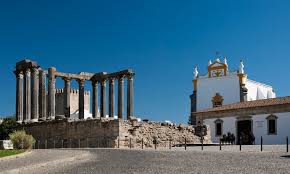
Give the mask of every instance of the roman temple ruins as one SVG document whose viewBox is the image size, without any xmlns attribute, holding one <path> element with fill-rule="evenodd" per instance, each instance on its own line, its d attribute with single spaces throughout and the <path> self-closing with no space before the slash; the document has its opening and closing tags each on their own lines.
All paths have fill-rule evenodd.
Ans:
<svg viewBox="0 0 290 174">
<path fill-rule="evenodd" d="M 134 72 L 130 69 L 112 73 L 103 72 L 93 73 L 82 72 L 78 74 L 59 72 L 53 67 L 48 68 L 48 70 L 42 69 L 35 61 L 27 60 L 27 59 L 17 63 L 15 73 L 17 81 L 16 90 L 16 119 L 18 123 L 25 123 L 42 121 L 66 118 L 70 118 L 71 102 L 70 98 L 71 96 L 71 80 L 76 80 L 79 86 L 77 92 L 76 89 L 74 93 L 78 93 L 78 115 L 79 119 L 84 119 L 85 114 L 85 98 L 88 92 L 85 92 L 85 81 L 90 81 L 92 85 L 92 118 L 96 118 L 100 109 L 100 116 L 103 118 L 107 115 L 106 109 L 108 104 L 109 117 L 114 117 L 115 103 L 115 93 L 114 89 L 115 81 L 118 81 L 118 118 L 123 119 L 124 99 L 124 80 L 127 79 L 127 117 L 128 121 L 133 115 L 133 80 Z M 60 100 L 56 100 L 56 95 L 63 92 L 63 111 L 63 115 L 55 113 L 59 105 L 56 107 L 56 103 L 60 102 Z M 64 83 L 64 89 L 56 90 L 55 84 L 58 78 L 62 79 Z M 109 101 L 107 102 L 106 92 L 107 82 L 109 87 Z M 98 103 L 99 99 L 98 88 L 100 88 L 100 108 Z M 48 87 L 46 87 L 46 78 L 48 78 Z"/>
<path fill-rule="evenodd" d="M 47 70 L 39 66 L 37 62 L 26 59 L 17 63 L 15 72 L 16 78 L 16 119 L 19 124 L 19 129 L 23 129 L 37 140 L 33 148 L 64 148 L 97 147 L 110 147 L 114 148 L 135 147 L 153 148 L 157 143 L 159 147 L 167 147 L 172 144 L 182 144 L 186 139 L 188 143 L 200 143 L 201 139 L 196 133 L 194 126 L 179 125 L 149 121 L 145 119 L 142 121 L 134 116 L 133 109 L 133 78 L 135 74 L 131 69 L 111 73 L 103 72 L 92 73 L 82 72 L 77 74 L 60 72 L 53 67 L 48 68 Z M 64 88 L 56 89 L 56 80 L 63 80 Z M 210 143 L 210 133 L 206 133 L 202 140 L 205 143 Z M 90 81 L 92 86 L 91 91 L 85 89 L 85 81 Z M 72 88 L 71 81 L 75 79 L 78 83 L 78 90 Z M 115 98 L 117 98 L 117 108 L 115 108 Z M 123 113 L 127 113 L 125 119 Z M 118 86 L 115 87 L 116 80 Z M 126 104 L 123 100 L 126 99 Z M 107 89 L 107 83 L 109 88 Z M 125 91 L 127 96 L 125 97 Z M 117 111 L 116 115 L 114 111 Z"/>
</svg>

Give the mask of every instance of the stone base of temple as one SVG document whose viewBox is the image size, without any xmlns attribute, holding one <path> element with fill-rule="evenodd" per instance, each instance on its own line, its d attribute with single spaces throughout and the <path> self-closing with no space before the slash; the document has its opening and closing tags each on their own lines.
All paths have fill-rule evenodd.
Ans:
<svg viewBox="0 0 290 174">
<path fill-rule="evenodd" d="M 55 117 L 51 116 L 46 118 L 48 119 L 46 120 L 55 120 Z"/>
<path fill-rule="evenodd" d="M 61 120 L 65 118 L 65 116 L 63 115 L 56 115 L 55 118 L 57 120 Z"/>
<path fill-rule="evenodd" d="M 46 121 L 46 118 L 42 117 L 44 118 L 40 118 L 37 120 L 41 122 Z"/>
<path fill-rule="evenodd" d="M 195 135 L 195 129 L 193 126 L 181 125 L 170 124 L 150 121 L 146 122 L 138 122 L 134 119 L 130 121 L 122 121 L 121 123 L 119 139 L 120 139 L 119 143 L 121 147 L 142 148 L 142 146 L 145 148 L 155 148 L 155 143 L 158 148 L 169 148 L 169 146 L 177 146 L 184 145 L 186 139 L 186 144 L 201 144 L 201 137 Z M 211 144 L 211 140 L 210 133 L 207 131 L 207 135 L 202 138 L 204 138 L 203 143 L 206 144 Z M 130 144 L 131 141 L 131 146 Z"/>
<path fill-rule="evenodd" d="M 91 119 L 75 121 L 70 121 L 69 119 L 61 120 L 54 120 L 43 122 L 24 124 L 26 125 L 20 125 L 19 129 L 24 129 L 27 133 L 32 135 L 36 140 L 35 148 L 69 148 L 90 147 L 127 148 L 141 148 L 142 146 L 145 148 L 154 148 L 156 142 L 158 147 L 168 147 L 177 144 L 184 144 L 186 138 L 187 143 L 194 144 L 199 144 L 202 139 L 194 134 L 195 130 L 192 126 L 178 125 L 171 125 L 166 123 L 152 122 L 139 122 L 135 119 L 129 120 L 125 120 L 109 118 L 103 118 L 101 119 Z M 204 138 L 204 144 L 211 143 L 210 133 L 208 133 Z"/>
<path fill-rule="evenodd" d="M 27 119 L 22 122 L 24 123 L 29 123 L 30 121 L 30 119 Z"/>
<path fill-rule="evenodd" d="M 20 124 L 24 123 L 20 120 L 18 121 L 16 122 Z"/>
<path fill-rule="evenodd" d="M 38 122 L 38 119 L 32 119 L 29 121 L 33 123 Z"/>
</svg>

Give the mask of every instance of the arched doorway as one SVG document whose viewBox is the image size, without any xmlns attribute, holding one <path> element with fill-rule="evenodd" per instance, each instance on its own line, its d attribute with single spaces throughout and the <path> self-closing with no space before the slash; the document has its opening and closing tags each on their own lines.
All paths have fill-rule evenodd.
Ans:
<svg viewBox="0 0 290 174">
<path fill-rule="evenodd" d="M 238 120 L 237 123 L 237 145 L 238 143 L 239 145 L 241 140 L 241 144 L 245 145 L 250 145 L 254 144 L 255 139 L 252 128 L 252 120 L 248 120 L 248 119 L 246 120 Z"/>
</svg>

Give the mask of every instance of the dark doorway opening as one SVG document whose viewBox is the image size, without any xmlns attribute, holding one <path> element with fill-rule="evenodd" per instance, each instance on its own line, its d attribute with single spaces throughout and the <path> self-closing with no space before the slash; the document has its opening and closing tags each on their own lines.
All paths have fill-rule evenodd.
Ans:
<svg viewBox="0 0 290 174">
<path fill-rule="evenodd" d="M 238 134 L 237 140 L 237 144 L 250 145 L 254 144 L 255 140 L 254 133 L 253 135 L 252 128 L 252 121 L 250 120 L 242 120 L 237 122 L 237 136 Z"/>
</svg>

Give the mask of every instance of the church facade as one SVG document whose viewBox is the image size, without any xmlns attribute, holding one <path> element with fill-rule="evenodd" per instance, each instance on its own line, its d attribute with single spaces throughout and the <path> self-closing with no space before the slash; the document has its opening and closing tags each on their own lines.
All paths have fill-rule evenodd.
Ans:
<svg viewBox="0 0 290 174">
<path fill-rule="evenodd" d="M 204 75 L 199 75 L 198 68 L 194 68 L 193 89 L 194 87 L 193 93 L 190 97 L 191 101 L 191 112 L 189 120 L 192 125 L 203 124 L 209 125 L 213 144 L 214 143 L 219 143 L 220 139 L 229 133 L 235 136 L 235 143 L 252 144 L 259 144 L 262 135 L 266 144 L 280 144 L 285 143 L 285 138 L 290 131 L 290 127 L 286 125 L 290 123 L 290 97 L 277 97 L 272 86 L 268 85 L 248 79 L 248 75 L 244 72 L 244 65 L 242 61 L 240 63 L 239 69 L 235 71 L 230 71 L 227 62 L 227 58 L 222 61 L 217 58 L 214 62 L 208 61 L 207 73 Z"/>
</svg>

